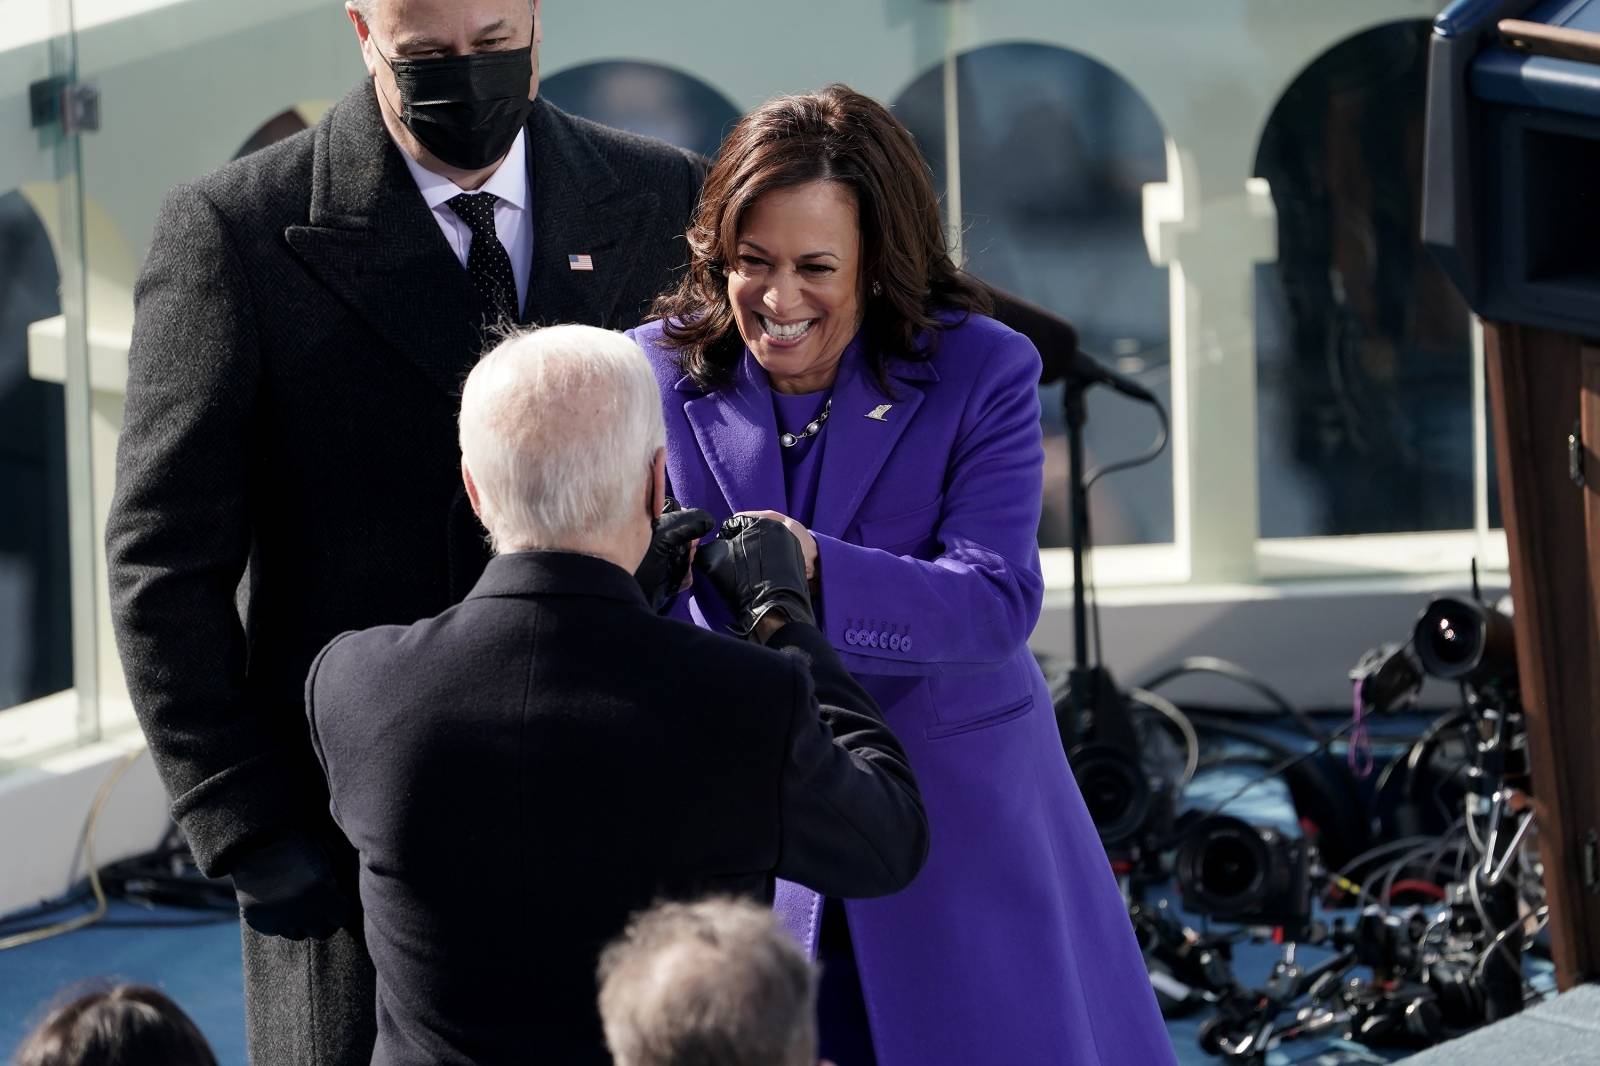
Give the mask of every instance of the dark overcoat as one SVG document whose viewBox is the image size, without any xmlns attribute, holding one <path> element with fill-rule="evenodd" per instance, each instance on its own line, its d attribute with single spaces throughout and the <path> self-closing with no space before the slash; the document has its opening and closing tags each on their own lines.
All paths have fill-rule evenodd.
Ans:
<svg viewBox="0 0 1600 1066">
<path fill-rule="evenodd" d="M 129 689 L 179 822 L 203 871 L 225 874 L 239 851 L 275 833 L 301 829 L 331 840 L 342 872 L 354 882 L 355 859 L 327 817 L 327 795 L 306 734 L 302 685 L 316 652 L 338 632 L 431 617 L 466 595 L 488 559 L 481 532 L 461 491 L 456 423 L 460 383 L 487 343 L 485 306 L 449 247 L 384 126 L 370 82 L 363 82 L 311 129 L 172 190 L 162 208 L 138 286 L 126 410 L 107 536 L 113 618 Z M 630 327 L 687 257 L 682 237 L 704 175 L 704 160 L 670 146 L 595 125 L 536 100 L 526 127 L 535 220 L 526 320 Z M 244 933 L 248 1023 L 253 1060 L 270 1065 L 367 1063 L 373 1040 L 372 971 L 356 925 L 326 941 L 295 943 Z M 593 270 L 570 270 L 568 255 L 589 255 Z"/>
<path fill-rule="evenodd" d="M 339 637 L 318 657 L 307 682 L 306 711 L 331 789 L 333 816 L 360 854 L 360 888 L 378 983 L 378 1040 L 373 1066 L 609 1066 L 596 1003 L 596 957 L 632 914 L 659 899 L 731 894 L 770 902 L 776 875 L 844 896 L 881 895 L 905 887 L 926 856 L 927 826 L 904 751 L 816 627 L 791 622 L 763 648 L 653 614 L 630 573 L 597 557 L 551 551 L 497 556 L 463 603 L 408 627 L 387 626 Z"/>
</svg>

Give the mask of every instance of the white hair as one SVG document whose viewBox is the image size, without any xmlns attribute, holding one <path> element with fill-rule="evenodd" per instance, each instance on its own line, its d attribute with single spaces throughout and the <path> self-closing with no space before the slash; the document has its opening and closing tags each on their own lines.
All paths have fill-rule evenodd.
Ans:
<svg viewBox="0 0 1600 1066">
<path fill-rule="evenodd" d="M 713 898 L 691 903 L 665 903 L 632 918 L 623 934 L 602 952 L 598 967 L 599 1005 L 606 1041 L 618 1066 L 671 1066 L 677 1062 L 710 1066 L 814 1066 L 817 1062 L 816 971 L 795 940 L 779 927 L 772 910 L 749 901 Z"/>
<path fill-rule="evenodd" d="M 361 16 L 364 21 L 369 21 L 377 0 L 349 0 L 349 6 L 353 7 Z M 534 0 L 529 0 L 528 6 L 531 12 L 534 6 Z"/>
<path fill-rule="evenodd" d="M 497 552 L 543 549 L 582 550 L 616 536 L 648 508 L 649 474 L 655 454 L 666 441 L 661 403 L 652 372 L 640 347 L 620 334 L 589 326 L 561 325 L 520 333 L 501 342 L 473 368 L 462 393 L 460 448 L 478 494 L 481 517 Z"/>
</svg>

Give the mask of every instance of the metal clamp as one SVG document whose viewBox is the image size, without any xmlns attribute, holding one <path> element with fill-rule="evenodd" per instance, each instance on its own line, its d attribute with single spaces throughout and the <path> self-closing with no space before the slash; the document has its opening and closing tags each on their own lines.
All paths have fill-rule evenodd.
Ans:
<svg viewBox="0 0 1600 1066">
<path fill-rule="evenodd" d="M 92 82 L 76 82 L 57 76 L 32 83 L 29 88 L 31 127 L 37 129 L 57 124 L 63 133 L 68 135 L 99 130 L 101 125 L 100 92 L 97 85 Z"/>
</svg>

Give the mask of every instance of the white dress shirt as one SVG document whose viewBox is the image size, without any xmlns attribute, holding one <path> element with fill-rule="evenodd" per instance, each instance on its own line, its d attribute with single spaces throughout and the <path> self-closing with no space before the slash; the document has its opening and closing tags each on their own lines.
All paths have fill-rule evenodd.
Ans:
<svg viewBox="0 0 1600 1066">
<path fill-rule="evenodd" d="M 520 308 L 526 305 L 534 241 L 532 204 L 529 186 L 524 131 L 519 131 L 502 164 L 477 191 L 496 195 L 495 220 L 497 233 L 510 258 Z M 448 200 L 466 191 L 448 179 L 426 169 L 401 148 L 400 153 L 441 230 L 464 269 L 467 265 L 472 232 L 448 205 Z"/>
</svg>

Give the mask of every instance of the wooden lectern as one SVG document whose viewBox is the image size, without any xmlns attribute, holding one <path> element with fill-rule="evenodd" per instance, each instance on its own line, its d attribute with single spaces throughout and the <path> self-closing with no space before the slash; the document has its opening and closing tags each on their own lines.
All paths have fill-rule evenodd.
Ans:
<svg viewBox="0 0 1600 1066">
<path fill-rule="evenodd" d="M 1600 977 L 1600 3 L 1461 0 L 1438 16 L 1431 45 L 1423 236 L 1483 321 L 1502 504 L 1509 547 L 1519 681 L 1525 707 L 1534 796 L 1558 984 L 1563 990 Z"/>
</svg>

